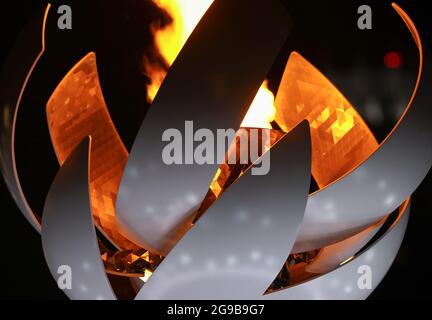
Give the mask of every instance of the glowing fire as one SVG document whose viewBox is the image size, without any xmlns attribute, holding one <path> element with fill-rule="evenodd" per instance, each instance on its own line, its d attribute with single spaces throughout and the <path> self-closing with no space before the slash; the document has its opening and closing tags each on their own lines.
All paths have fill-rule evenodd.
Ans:
<svg viewBox="0 0 432 320">
<path fill-rule="evenodd" d="M 92 145 L 89 170 L 90 180 L 90 198 L 94 220 L 102 234 L 121 250 L 117 251 L 106 248 L 101 244 L 102 259 L 108 273 L 133 277 L 139 275 L 141 280 L 147 281 L 163 257 L 139 247 L 121 234 L 117 228 L 115 206 L 119 186 L 128 154 L 111 120 L 100 86 L 95 53 L 89 53 L 65 76 L 51 96 L 47 105 L 47 118 L 53 146 L 60 164 L 64 162 L 75 148 L 85 137 L 92 136 Z M 318 186 L 322 189 L 366 160 L 379 146 L 373 134 L 351 104 L 322 73 L 298 53 L 294 52 L 290 56 L 279 89 L 277 97 L 269 90 L 267 80 L 263 83 L 251 105 L 242 123 L 243 127 L 271 128 L 273 120 L 284 132 L 272 129 L 268 145 L 272 146 L 302 121 L 309 120 L 312 146 L 312 174 Z M 165 66 L 147 61 L 145 65 L 147 74 L 152 79 L 149 88 L 149 100 L 152 101 L 166 75 L 167 69 L 173 62 L 195 27 L 214 0 L 152 0 L 171 15 L 173 22 L 167 27 L 162 29 L 153 26 L 154 35 L 157 48 L 166 61 Z M 197 219 L 241 176 L 246 172 L 255 159 L 251 159 L 250 163 L 243 164 L 239 161 L 233 165 L 226 162 L 219 168 L 211 184 L 210 189 L 198 212 Z M 237 151 L 240 140 L 235 139 L 228 152 Z"/>
<path fill-rule="evenodd" d="M 252 127 L 272 129 L 271 122 L 275 119 L 276 115 L 275 101 L 275 97 L 268 87 L 268 81 L 266 80 L 263 84 L 259 90 L 246 115 L 242 122 L 241 127 L 248 128 L 252 128 Z"/>
<path fill-rule="evenodd" d="M 152 30 L 157 48 L 164 59 L 168 66 L 172 65 L 191 34 L 214 0 L 153 0 L 153 2 L 170 15 L 172 21 L 166 28 L 160 28 L 158 24 L 152 25 Z M 271 128 L 270 124 L 275 118 L 276 112 L 274 104 L 274 95 L 268 88 L 266 80 L 258 92 L 241 126 L 244 127 Z M 144 58 L 144 68 L 146 73 L 150 79 L 150 83 L 147 87 L 148 97 L 149 102 L 152 102 L 158 91 L 167 73 L 166 69 L 158 65 L 154 65 Z"/>
</svg>

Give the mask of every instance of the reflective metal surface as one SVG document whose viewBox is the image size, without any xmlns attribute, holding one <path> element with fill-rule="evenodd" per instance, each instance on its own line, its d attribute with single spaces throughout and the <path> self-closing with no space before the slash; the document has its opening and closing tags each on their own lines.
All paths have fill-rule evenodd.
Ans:
<svg viewBox="0 0 432 320">
<path fill-rule="evenodd" d="M 385 235 L 370 248 L 357 257 L 332 272 L 327 273 L 291 288 L 270 294 L 264 299 L 289 300 L 302 300 L 306 299 L 315 300 L 343 300 L 366 299 L 380 283 L 391 266 L 399 250 L 401 244 L 404 237 L 409 217 L 409 206 L 401 210 L 401 215 L 398 221 L 389 230 Z M 361 283 L 363 275 L 369 270 L 371 278 L 371 288 L 364 288 Z"/>
<path fill-rule="evenodd" d="M 49 191 L 44 209 L 42 223 L 42 244 L 45 257 L 52 275 L 57 281 L 63 273 L 59 273 L 59 267 L 64 266 L 70 267 L 71 287 L 63 290 L 70 299 L 85 300 L 89 299 L 102 300 L 116 299 L 109 282 L 100 255 L 96 233 L 91 211 L 91 206 L 89 196 L 89 155 L 91 144 L 87 137 L 74 151 L 60 169 Z"/>
</svg>

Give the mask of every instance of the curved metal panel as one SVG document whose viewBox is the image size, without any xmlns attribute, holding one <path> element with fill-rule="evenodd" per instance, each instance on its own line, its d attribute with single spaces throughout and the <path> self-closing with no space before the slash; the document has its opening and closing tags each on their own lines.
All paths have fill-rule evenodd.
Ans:
<svg viewBox="0 0 432 320">
<path fill-rule="evenodd" d="M 388 214 L 398 208 L 415 190 L 426 176 L 432 164 L 432 132 L 429 121 L 429 107 L 432 100 L 432 92 L 426 85 L 432 75 L 431 58 L 429 54 L 423 58 L 423 50 L 421 40 L 414 24 L 403 10 L 393 5 L 410 30 L 419 49 L 420 64 L 416 86 L 407 110 L 393 131 L 374 154 L 355 170 L 326 188 L 311 195 L 308 201 L 304 218 L 294 252 L 303 252 L 323 247 L 347 238 L 371 225 L 376 223 Z"/>
<path fill-rule="evenodd" d="M 73 152 L 60 169 L 49 191 L 44 209 L 42 221 L 42 242 L 44 254 L 51 273 L 55 279 L 59 279 L 59 269 L 63 266 L 70 268 L 71 282 L 71 287 L 63 289 L 64 293 L 71 299 L 85 300 L 89 299 L 106 300 L 116 299 L 109 282 L 100 255 L 91 209 L 89 194 L 89 161 L 90 139 L 86 139 Z"/>
<path fill-rule="evenodd" d="M 8 57 L 6 63 L 1 72 L 0 83 L 0 115 L 1 119 L 0 123 L 1 137 L 0 149 L 1 153 L 0 162 L 0 168 L 8 188 L 16 203 L 23 214 L 33 227 L 40 232 L 40 224 L 37 217 L 30 207 L 22 190 L 20 183 L 15 161 L 15 132 L 17 116 L 23 93 L 27 85 L 29 79 L 36 65 L 42 56 L 45 49 L 44 34 L 46 20 L 51 6 L 47 5 L 45 11 L 33 19 L 25 29 L 18 39 L 14 47 Z"/>
<path fill-rule="evenodd" d="M 404 237 L 409 217 L 409 206 L 405 211 L 401 213 L 403 215 L 397 223 L 391 230 L 368 250 L 346 264 L 333 271 L 306 282 L 297 286 L 288 288 L 284 290 L 267 295 L 263 298 L 277 300 L 320 300 L 324 299 L 329 300 L 355 300 L 366 299 L 380 283 L 391 266 L 398 252 Z M 366 288 L 358 285 L 362 280 L 361 276 L 370 271 L 371 280 L 371 288 Z"/>
</svg>

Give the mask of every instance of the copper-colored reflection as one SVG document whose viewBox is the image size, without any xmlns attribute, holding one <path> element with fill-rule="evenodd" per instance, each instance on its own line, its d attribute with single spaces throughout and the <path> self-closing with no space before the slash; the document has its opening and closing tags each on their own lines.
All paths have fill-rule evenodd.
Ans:
<svg viewBox="0 0 432 320">
<path fill-rule="evenodd" d="M 124 250 L 114 251 L 109 249 L 100 241 L 99 245 L 101 252 L 101 257 L 107 273 L 114 275 L 135 278 L 144 278 L 143 280 L 151 276 L 154 271 L 161 262 L 163 257 L 155 255 L 144 249 L 132 250 Z"/>
<path fill-rule="evenodd" d="M 290 57 L 274 105 L 276 116 L 271 125 L 275 129 L 271 131 L 269 145 L 273 146 L 285 133 L 290 131 L 304 120 L 308 120 L 311 129 L 312 149 L 312 173 L 319 187 L 323 188 L 355 168 L 364 161 L 378 148 L 378 144 L 373 134 L 361 117 L 347 100 L 329 80 L 304 58 L 300 54 L 293 52 Z M 226 190 L 247 170 L 256 159 L 251 159 L 250 163 L 246 165 L 239 164 L 231 165 L 226 162 L 219 169 L 211 184 L 210 189 L 199 211 L 198 217 L 202 215 L 211 205 Z M 239 131 L 235 140 L 228 151 L 239 154 L 241 130 Z M 265 119 L 267 106 L 263 106 L 263 118 Z M 259 106 L 254 106 L 254 114 L 257 114 Z"/>
<path fill-rule="evenodd" d="M 312 148 L 312 173 L 319 187 L 322 188 L 336 180 L 356 167 L 365 160 L 378 148 L 378 144 L 373 134 L 361 117 L 347 100 L 330 81 L 311 64 L 298 53 L 292 53 L 289 60 L 284 74 L 276 101 L 276 123 L 287 133 L 305 119 L 309 121 L 311 130 Z"/>
<path fill-rule="evenodd" d="M 128 157 L 128 153 L 119 137 L 108 112 L 99 83 L 95 54 L 91 53 L 83 58 L 65 77 L 55 90 L 47 104 L 47 116 L 52 142 L 58 159 L 61 165 L 78 144 L 87 136 L 92 136 L 92 144 L 90 166 L 90 198 L 95 222 L 105 234 L 109 238 L 119 247 L 125 249 L 139 249 L 136 245 L 118 233 L 115 218 L 115 203 L 122 174 Z"/>
</svg>

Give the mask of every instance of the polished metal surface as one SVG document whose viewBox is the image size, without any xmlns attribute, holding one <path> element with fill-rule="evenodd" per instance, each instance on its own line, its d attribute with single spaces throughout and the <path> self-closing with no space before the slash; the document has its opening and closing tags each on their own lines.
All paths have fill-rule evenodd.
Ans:
<svg viewBox="0 0 432 320">
<path fill-rule="evenodd" d="M 398 252 L 405 234 L 409 217 L 410 208 L 408 206 L 401 214 L 400 220 L 378 241 L 370 248 L 352 260 L 333 271 L 288 289 L 273 293 L 265 297 L 265 299 L 282 300 L 357 300 L 366 299 L 380 283 L 393 263 Z M 365 270 L 370 271 L 371 281 L 371 288 L 364 288 L 361 284 L 362 280 L 361 276 L 365 274 Z"/>
<path fill-rule="evenodd" d="M 343 262 L 349 261 L 352 257 L 369 243 L 380 229 L 386 218 L 381 222 L 362 231 L 349 238 L 326 247 L 322 248 L 318 256 L 310 263 L 306 266 L 305 271 L 311 273 L 317 273 L 322 274 L 333 271 L 335 269 Z"/>
<path fill-rule="evenodd" d="M 63 265 L 71 269 L 71 287 L 62 290 L 70 299 L 85 300 L 107 300 L 116 299 L 115 295 L 112 290 L 101 259 L 95 228 L 92 216 L 89 194 L 89 161 L 90 139 L 85 139 L 74 151 L 60 169 L 49 191 L 44 209 L 42 223 L 42 242 L 45 258 L 52 275 L 57 282 L 60 277 L 59 271 Z"/>
</svg>

